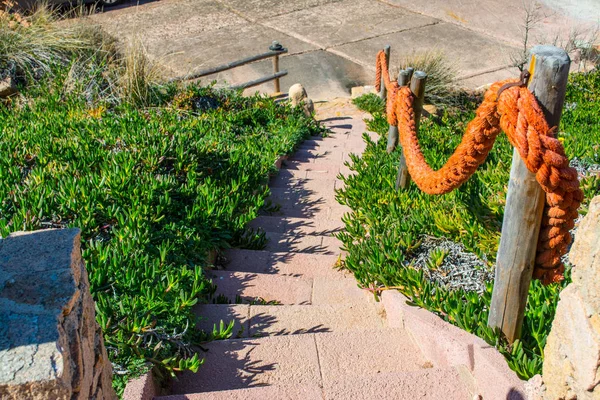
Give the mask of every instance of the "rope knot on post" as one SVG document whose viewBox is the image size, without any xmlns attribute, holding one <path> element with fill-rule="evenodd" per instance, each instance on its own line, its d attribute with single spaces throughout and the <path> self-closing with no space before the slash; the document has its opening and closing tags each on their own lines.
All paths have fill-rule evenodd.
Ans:
<svg viewBox="0 0 600 400">
<path fill-rule="evenodd" d="M 524 73 L 519 80 L 508 80 L 495 83 L 486 91 L 483 101 L 476 111 L 476 116 L 468 125 L 461 142 L 443 167 L 434 171 L 427 163 L 419 144 L 416 126 L 414 105 L 415 97 L 408 87 L 400 87 L 390 80 L 385 52 L 379 51 L 376 61 L 376 88 L 382 80 L 387 87 L 388 99 L 386 108 L 388 123 L 398 126 L 399 136 L 410 176 L 420 190 L 433 195 L 445 194 L 457 188 L 470 178 L 487 157 L 500 131 L 504 131 L 511 145 L 517 149 L 528 170 L 533 173 L 545 193 L 546 201 L 538 243 L 533 276 L 546 284 L 562 280 L 564 269 L 561 259 L 572 240 L 570 233 L 578 214 L 577 210 L 583 198 L 576 170 L 570 166 L 562 144 L 556 137 L 556 127 L 550 127 L 535 97 L 526 86 L 529 77 Z"/>
</svg>

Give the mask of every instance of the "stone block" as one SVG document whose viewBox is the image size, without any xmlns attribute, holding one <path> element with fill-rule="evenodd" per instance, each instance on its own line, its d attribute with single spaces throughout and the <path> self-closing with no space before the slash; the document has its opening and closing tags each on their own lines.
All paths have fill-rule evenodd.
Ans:
<svg viewBox="0 0 600 400">
<path fill-rule="evenodd" d="M 0 399 L 112 399 L 116 397 L 111 385 L 112 372 L 100 329 L 95 320 L 95 308 L 80 251 L 80 231 L 76 229 L 65 229 L 15 233 L 0 241 L 0 343 Z"/>
<path fill-rule="evenodd" d="M 600 399 L 600 370 L 600 291 L 600 195 L 591 201 L 588 213 L 579 225 L 569 258 L 574 265 L 572 276 L 573 281 L 561 293 L 551 331 L 544 350 L 543 378 L 545 387 L 543 399 L 572 399 L 585 400 Z"/>
</svg>

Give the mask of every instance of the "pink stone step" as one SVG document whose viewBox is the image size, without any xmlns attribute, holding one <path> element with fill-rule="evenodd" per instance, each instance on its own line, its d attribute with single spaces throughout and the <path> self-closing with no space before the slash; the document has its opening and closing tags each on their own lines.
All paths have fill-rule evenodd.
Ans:
<svg viewBox="0 0 600 400">
<path fill-rule="evenodd" d="M 354 303 L 375 302 L 374 297 L 371 293 L 363 289 L 359 288 L 357 282 L 353 276 L 349 276 L 344 279 L 324 277 L 315 277 L 313 283 L 312 304 L 345 304 Z"/>
<path fill-rule="evenodd" d="M 343 374 L 326 382 L 324 388 L 324 400 L 361 399 L 404 400 L 422 399 L 427 400 L 472 400 L 474 394 L 469 391 L 468 386 L 462 382 L 460 372 L 454 368 L 430 368 L 417 371 L 412 371 L 400 373 L 367 373 L 349 378 Z"/>
<path fill-rule="evenodd" d="M 198 393 L 246 388 L 269 385 L 320 386 L 321 380 L 317 349 L 314 334 L 303 335 L 277 336 L 260 338 L 217 341 L 209 343 L 204 346 L 208 351 L 200 355 L 205 358 L 205 362 L 197 373 L 187 372 L 178 375 L 178 379 L 172 383 L 172 394 Z"/>
<path fill-rule="evenodd" d="M 289 157 L 289 160 L 294 161 L 307 162 L 312 163 L 324 161 L 329 162 L 341 162 L 344 156 L 344 152 L 335 150 L 335 151 L 304 150 L 303 150 L 299 150 Z"/>
<path fill-rule="evenodd" d="M 211 342 L 205 345 L 208 351 L 202 354 L 207 360 L 197 373 L 186 372 L 179 375 L 172 388 L 174 394 L 197 393 L 237 389 L 266 385 L 286 386 L 293 385 L 333 386 L 332 382 L 344 376 L 352 381 L 358 377 L 380 373 L 413 371 L 425 369 L 428 364 L 414 346 L 404 330 L 399 329 L 356 331 L 336 333 L 323 333 L 266 337 L 250 339 L 236 339 Z"/>
<path fill-rule="evenodd" d="M 321 219 L 308 219 L 288 217 L 270 216 L 259 216 L 248 225 L 254 228 L 260 227 L 267 232 L 275 232 L 279 233 L 292 232 L 301 233 L 309 235 L 326 236 L 332 236 L 336 233 L 342 231 L 345 225 L 341 220 Z"/>
<path fill-rule="evenodd" d="M 340 332 L 325 334 L 316 334 L 315 338 L 318 350 L 322 376 L 325 384 L 341 376 L 359 376 L 370 373 L 380 373 L 413 371 L 427 368 L 430 364 L 422 355 L 407 332 L 399 328 L 377 329 Z"/>
<path fill-rule="evenodd" d="M 216 324 L 218 330 L 222 320 L 226 326 L 234 320 L 233 337 L 249 337 L 249 327 L 250 305 L 246 304 L 197 304 L 193 307 L 193 311 L 197 318 L 196 327 L 208 333 L 212 332 Z"/>
<path fill-rule="evenodd" d="M 197 327 L 208 333 L 212 332 L 215 323 L 218 328 L 222 320 L 226 326 L 234 320 L 233 338 L 239 338 L 256 337 L 272 335 L 288 335 L 331 332 L 365 329 L 385 328 L 385 323 L 381 315 L 383 308 L 378 304 L 366 302 L 362 304 L 287 305 L 268 306 L 264 305 L 216 304 L 202 304 L 194 306 L 194 313 L 199 319 Z"/>
<path fill-rule="evenodd" d="M 268 216 L 273 216 L 297 218 L 311 219 L 328 218 L 332 213 L 332 208 L 331 204 L 327 204 L 324 200 L 316 204 L 311 204 L 299 205 L 295 207 L 285 204 L 278 204 L 279 206 L 277 210 L 261 212 L 261 215 Z M 332 198 L 329 202 L 334 202 Z"/>
<path fill-rule="evenodd" d="M 336 254 L 340 254 L 342 251 L 343 242 L 337 238 L 332 236 L 323 236 L 321 244 L 321 248 L 325 254 L 332 253 Z"/>
<path fill-rule="evenodd" d="M 250 336 L 281 335 L 334 332 L 362 329 L 369 329 L 384 328 L 385 324 L 381 316 L 382 308 L 377 304 L 364 302 L 364 304 L 329 304 L 305 306 L 301 305 L 277 306 L 251 306 L 249 324 Z"/>
<path fill-rule="evenodd" d="M 214 270 L 207 274 L 217 286 L 216 296 L 223 295 L 231 302 L 236 302 L 238 298 L 245 302 L 250 302 L 262 300 L 269 302 L 273 301 L 283 304 L 339 304 L 362 303 L 368 301 L 374 301 L 371 293 L 358 287 L 356 280 L 351 276 L 342 274 L 338 275 L 318 276 L 311 278 L 301 275 L 284 275 Z"/>
<path fill-rule="evenodd" d="M 456 368 L 430 368 L 422 370 L 397 373 L 383 373 L 375 374 L 366 372 L 363 376 L 341 376 L 330 381 L 322 388 L 315 384 L 296 385 L 292 384 L 288 385 L 258 386 L 242 389 L 157 397 L 160 400 L 275 400 L 283 399 L 288 400 L 352 400 L 356 399 L 409 400 L 419 399 L 428 400 L 470 400 L 474 395 L 462 381 L 461 373 Z"/>
<path fill-rule="evenodd" d="M 274 204 L 278 204 L 282 207 L 289 208 L 304 208 L 317 207 L 324 204 L 338 205 L 335 199 L 335 180 L 319 180 L 317 181 L 310 181 L 290 187 L 280 188 L 270 188 L 271 194 L 268 199 Z"/>
<path fill-rule="evenodd" d="M 303 171 L 326 172 L 336 175 L 340 170 L 340 169 L 343 164 L 340 162 L 321 162 L 309 163 L 289 160 L 285 162 L 283 169 L 297 171 Z"/>
<path fill-rule="evenodd" d="M 281 400 L 323 400 L 322 389 L 316 385 L 290 385 L 288 386 L 258 386 L 234 390 L 223 390 L 205 393 L 198 393 L 183 395 L 176 395 L 157 397 L 154 399 L 167 400 Z"/>
<path fill-rule="evenodd" d="M 285 233 L 271 232 L 266 232 L 266 236 L 268 240 L 265 250 L 277 253 L 306 253 L 313 254 L 334 255 L 339 254 L 338 249 L 332 240 L 338 240 L 334 238 L 315 235 L 310 235 L 299 232 L 290 231 Z"/>
<path fill-rule="evenodd" d="M 309 140 L 304 142 L 299 146 L 299 150 L 312 150 L 336 152 L 355 152 L 360 153 L 367 147 L 362 137 L 356 137 L 336 140 L 327 138 L 323 140 Z"/>
<path fill-rule="evenodd" d="M 230 271 L 237 271 L 266 274 L 273 274 L 293 276 L 300 276 L 308 278 L 321 277 L 328 277 L 340 279 L 345 276 L 349 276 L 349 274 L 335 269 L 335 266 L 339 259 L 339 255 L 320 255 L 301 253 L 285 254 L 251 250 L 235 249 L 230 249 L 224 253 L 228 261 L 224 267 Z"/>
<path fill-rule="evenodd" d="M 223 295 L 232 302 L 236 302 L 236 298 L 240 298 L 242 301 L 249 302 L 258 300 L 271 301 L 275 301 L 282 304 L 311 304 L 313 280 L 309 278 L 293 276 L 286 276 L 270 274 L 249 273 L 245 272 L 219 271 L 214 270 L 208 273 L 217 287 L 216 296 Z"/>
</svg>

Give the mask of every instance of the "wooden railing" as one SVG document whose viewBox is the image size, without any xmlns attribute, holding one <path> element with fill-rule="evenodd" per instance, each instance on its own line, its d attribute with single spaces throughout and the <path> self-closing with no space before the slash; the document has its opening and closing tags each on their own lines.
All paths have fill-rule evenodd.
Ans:
<svg viewBox="0 0 600 400">
<path fill-rule="evenodd" d="M 280 93 L 280 78 L 288 74 L 287 70 L 279 71 L 279 56 L 289 51 L 276 41 L 273 41 L 267 52 L 252 56 L 242 59 L 188 74 L 180 77 L 173 78 L 168 82 L 177 82 L 197 79 L 206 76 L 214 74 L 265 59 L 273 58 L 273 74 L 269 75 L 247 82 L 231 86 L 231 89 L 244 89 L 256 86 L 270 81 L 274 81 L 274 89 L 275 93 Z"/>
</svg>

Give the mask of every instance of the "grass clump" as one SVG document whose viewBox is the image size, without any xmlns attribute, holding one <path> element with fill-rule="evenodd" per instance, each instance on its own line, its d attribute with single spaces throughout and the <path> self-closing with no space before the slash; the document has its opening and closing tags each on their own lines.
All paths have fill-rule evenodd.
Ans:
<svg viewBox="0 0 600 400">
<path fill-rule="evenodd" d="M 68 63 L 74 53 L 90 50 L 93 43 L 88 40 L 83 33 L 80 25 L 71 24 L 67 25 L 60 25 L 55 23 L 58 19 L 58 15 L 43 4 L 38 4 L 30 15 L 25 15 L 13 10 L 11 4 L 4 2 L 0 10 L 0 71 L 11 74 L 16 78 L 27 79 L 31 80 L 51 71 L 53 65 L 60 63 Z"/>
<path fill-rule="evenodd" d="M 400 70 L 403 70 L 412 67 L 416 71 L 422 71 L 427 73 L 427 83 L 425 87 L 425 98 L 426 102 L 437 105 L 453 103 L 456 90 L 454 82 L 457 76 L 457 67 L 449 60 L 448 60 L 444 53 L 438 50 L 429 50 L 402 56 L 397 63 L 398 67 L 392 71 L 392 76 L 395 80 Z"/>
<path fill-rule="evenodd" d="M 536 280 L 530 287 L 522 338 L 511 346 L 496 332 L 487 327 L 493 282 L 486 282 L 482 291 L 468 291 L 434 283 L 427 277 L 428 270 L 415 268 L 415 261 L 422 238 L 427 234 L 457 242 L 480 258 L 480 269 L 493 270 L 500 235 L 512 154 L 512 150 L 504 134 L 499 137 L 487 160 L 469 180 L 455 191 L 440 197 L 423 194 L 412 182 L 406 190 L 395 191 L 395 181 L 400 155 L 398 150 L 388 155 L 386 151 L 387 122 L 383 112 L 383 104 L 375 95 L 367 95 L 354 101 L 358 106 L 372 113 L 373 119 L 368 122 L 369 129 L 381 135 L 379 140 L 372 142 L 366 134 L 367 148 L 361 157 L 353 155 L 349 164 L 355 175 L 344 177 L 346 187 L 336 193 L 339 202 L 353 208 L 344 218 L 346 230 L 338 235 L 348 253 L 343 266 L 352 272 L 362 286 L 376 293 L 387 288 L 397 288 L 415 304 L 435 313 L 447 321 L 477 335 L 496 347 L 507 359 L 508 364 L 521 378 L 526 379 L 541 372 L 544 348 L 560 292 L 569 281 L 569 276 L 563 283 L 543 286 Z M 569 105 L 564 111 L 560 135 L 569 158 L 577 157 L 582 163 L 597 164 L 600 135 L 594 116 L 600 112 L 600 69 L 587 74 L 571 76 L 566 101 Z M 466 125 L 473 117 L 477 102 L 465 95 L 460 108 L 447 108 L 439 118 L 421 120 L 420 143 L 429 164 L 436 170 L 443 165 L 461 140 Z M 585 206 L 594 195 L 600 194 L 600 178 L 588 174 L 582 181 L 585 197 L 581 212 L 585 214 Z M 426 265 L 438 268 L 444 261 L 435 250 Z"/>
<path fill-rule="evenodd" d="M 157 83 L 159 80 L 159 70 L 157 66 L 149 61 L 144 47 L 139 39 L 133 39 L 127 46 L 125 50 L 122 65 L 122 72 L 118 81 L 118 88 L 120 92 L 120 96 L 133 104 L 141 106 L 147 106 L 151 104 L 156 96 Z"/>
</svg>

